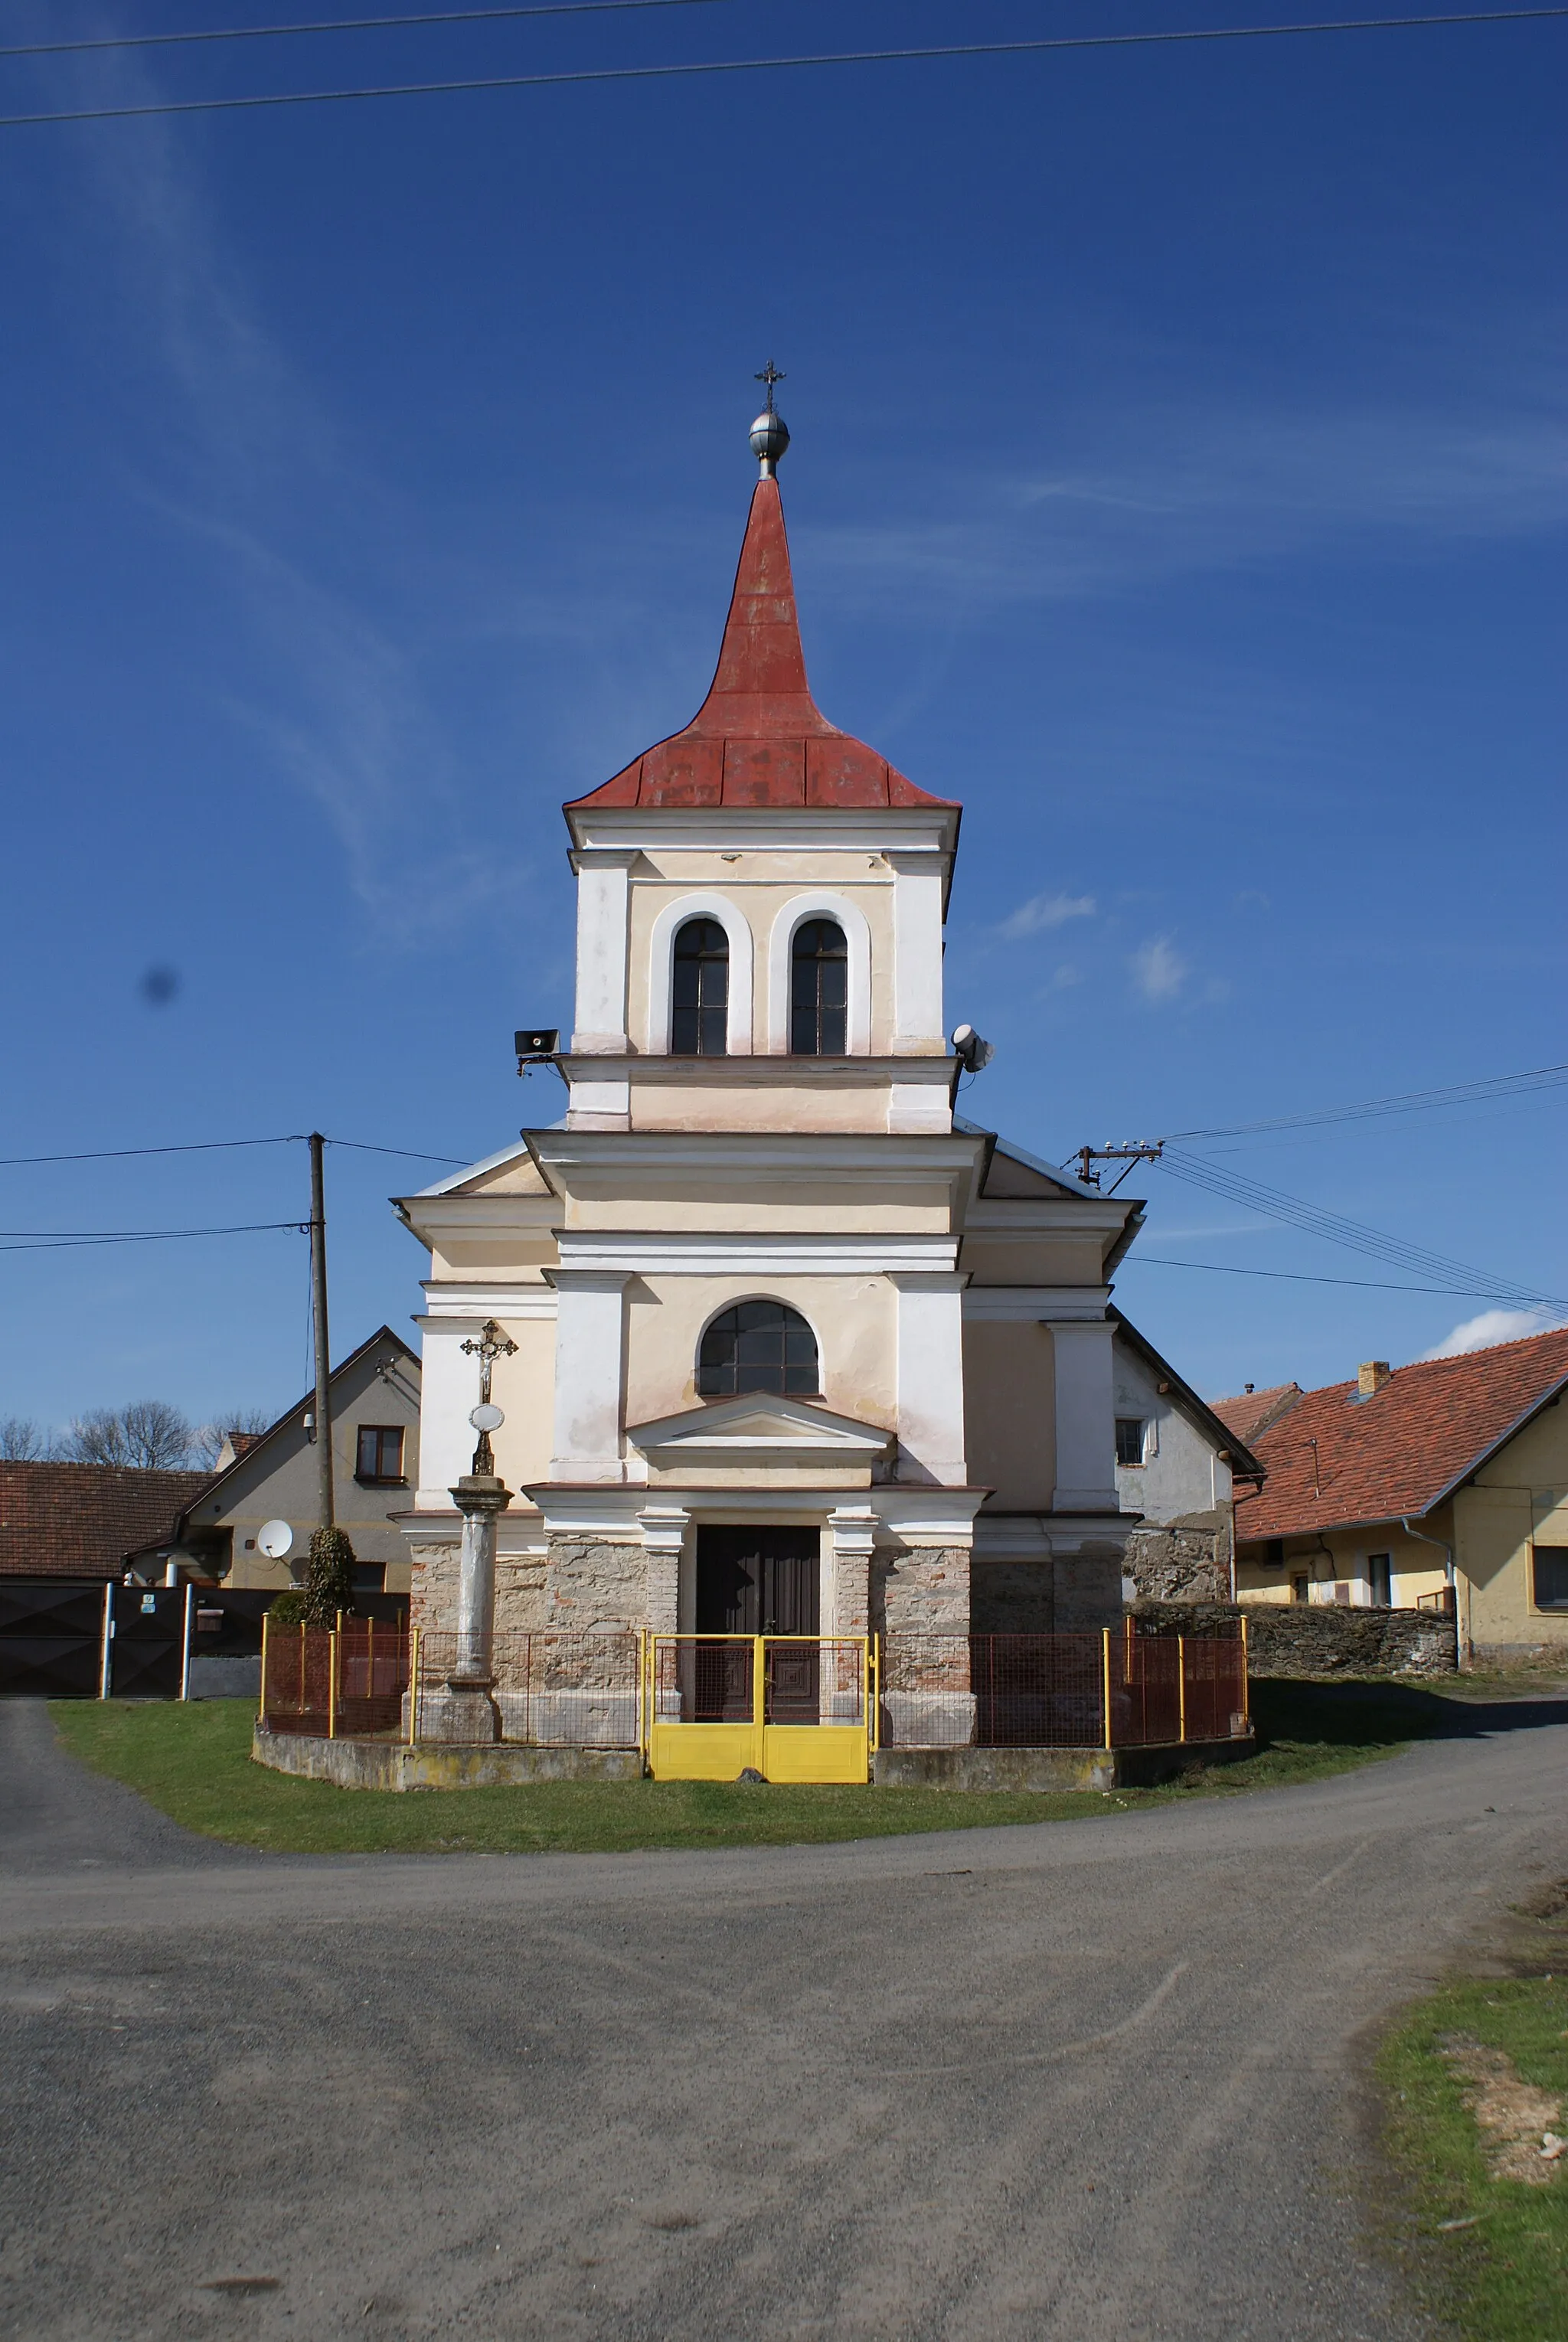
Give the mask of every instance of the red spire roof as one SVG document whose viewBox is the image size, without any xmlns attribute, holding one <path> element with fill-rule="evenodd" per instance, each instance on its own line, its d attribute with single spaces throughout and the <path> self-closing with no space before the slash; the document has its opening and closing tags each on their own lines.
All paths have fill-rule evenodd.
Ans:
<svg viewBox="0 0 1568 2342">
<path fill-rule="evenodd" d="M 761 478 L 754 494 L 715 677 L 702 707 L 687 727 L 644 752 L 616 776 L 567 807 L 604 806 L 903 806 L 951 805 L 917 788 L 874 750 L 829 724 L 814 704 L 806 677 L 777 478 Z"/>
</svg>

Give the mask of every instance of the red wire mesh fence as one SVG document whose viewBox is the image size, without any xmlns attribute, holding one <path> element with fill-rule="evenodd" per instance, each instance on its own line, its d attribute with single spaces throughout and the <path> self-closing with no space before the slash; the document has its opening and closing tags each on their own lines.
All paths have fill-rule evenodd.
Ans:
<svg viewBox="0 0 1568 2342">
<path fill-rule="evenodd" d="M 409 1675 L 411 1637 L 406 1632 L 347 1619 L 336 1632 L 270 1626 L 264 1643 L 263 1720 L 269 1730 L 318 1736 L 395 1736 L 402 1727 Z"/>
<path fill-rule="evenodd" d="M 418 1636 L 417 1674 L 409 1737 L 440 1742 L 498 1738 L 504 1743 L 539 1746 L 635 1748 L 641 1745 L 640 1636 L 634 1632 L 508 1632 L 494 1636 L 490 1690 L 480 1696 L 449 1683 L 458 1658 L 456 1634 L 426 1630 Z"/>
<path fill-rule="evenodd" d="M 1241 1640 L 1092 1632 L 888 1637 L 882 1647 L 882 1739 L 884 1746 L 1135 1746 L 1233 1737 L 1247 1730 L 1245 1651 Z"/>
<path fill-rule="evenodd" d="M 650 1638 L 644 1709 L 644 1641 L 635 1632 L 511 1633 L 495 1636 L 487 1686 L 453 1684 L 459 1652 L 455 1633 L 409 1633 L 348 1620 L 336 1633 L 281 1627 L 266 1635 L 261 1714 L 267 1729 L 316 1736 L 387 1736 L 438 1743 L 485 1741 L 539 1746 L 637 1748 L 649 1723 L 752 1721 L 757 1688 L 756 1642 L 752 1636 Z M 1113 1632 L 885 1636 L 878 1646 L 876 1676 L 880 1743 L 892 1746 L 1134 1746 L 1223 1740 L 1248 1731 L 1246 1648 L 1243 1639 Z M 803 1724 L 868 1724 L 865 1646 L 853 1639 L 766 1637 L 762 1644 L 764 1720 Z"/>
</svg>

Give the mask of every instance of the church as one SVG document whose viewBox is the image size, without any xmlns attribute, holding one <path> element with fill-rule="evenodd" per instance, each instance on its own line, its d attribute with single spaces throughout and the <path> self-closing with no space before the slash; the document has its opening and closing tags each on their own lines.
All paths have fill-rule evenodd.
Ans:
<svg viewBox="0 0 1568 2342">
<path fill-rule="evenodd" d="M 494 1473 L 509 1498 L 494 1523 L 494 1630 L 646 1630 L 654 1635 L 900 1636 L 1101 1628 L 1121 1620 L 1125 1542 L 1140 1518 L 1118 1501 L 1113 1276 L 1143 1214 L 954 1113 L 962 1061 L 945 1028 L 942 941 L 962 812 L 823 716 L 807 684 L 776 466 L 789 441 L 770 388 L 751 439 L 759 465 L 713 686 L 690 724 L 564 808 L 576 889 L 575 1026 L 555 1059 L 567 1087 L 565 1116 L 396 1206 L 431 1259 L 424 1315 L 419 1490 L 406 1515 L 415 1624 L 455 1627 L 464 1522 L 453 1491 L 471 1467 L 475 1399 L 494 1399 Z"/>
</svg>

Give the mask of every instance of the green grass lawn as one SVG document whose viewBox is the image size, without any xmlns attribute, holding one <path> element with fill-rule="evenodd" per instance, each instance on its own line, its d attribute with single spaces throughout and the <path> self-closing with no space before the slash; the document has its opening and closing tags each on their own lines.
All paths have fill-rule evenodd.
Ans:
<svg viewBox="0 0 1568 2342">
<path fill-rule="evenodd" d="M 1078 1818 L 1321 1778 L 1387 1755 L 1442 1723 L 1443 1702 L 1396 1685 L 1259 1683 L 1253 1692 L 1262 1744 L 1258 1756 L 1167 1788 L 1109 1793 L 1020 1793 L 702 1783 L 557 1783 L 413 1793 L 349 1790 L 275 1773 L 250 1761 L 251 1702 L 51 1704 L 60 1739 L 84 1764 L 128 1784 L 185 1827 L 224 1841 L 276 1852 L 573 1852 L 822 1842 L 910 1832 Z"/>
<path fill-rule="evenodd" d="M 1457 1983 L 1423 2001 L 1383 2042 L 1378 2070 L 1389 2100 L 1387 2143 L 1405 2179 L 1419 2240 L 1406 2259 L 1431 2307 L 1470 2342 L 1557 2342 L 1568 2334 L 1568 2157 L 1546 2186 L 1493 2177 L 1483 2134 L 1466 2102 L 1466 2084 L 1443 2050 L 1457 2036 L 1508 2054 L 1520 2080 L 1554 2096 L 1562 2112 L 1568 2113 L 1568 1978 L 1552 1976 Z"/>
</svg>

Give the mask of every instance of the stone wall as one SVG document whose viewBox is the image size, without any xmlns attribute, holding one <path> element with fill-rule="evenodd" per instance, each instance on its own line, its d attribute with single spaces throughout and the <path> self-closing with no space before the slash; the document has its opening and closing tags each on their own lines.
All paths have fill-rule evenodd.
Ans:
<svg viewBox="0 0 1568 2342">
<path fill-rule="evenodd" d="M 1400 1675 L 1433 1676 L 1454 1672 L 1457 1664 L 1454 1621 L 1437 1612 L 1406 1609 L 1378 1609 L 1313 1604 L 1246 1605 L 1250 1672 L 1256 1676 L 1290 1677 Z M 1141 1631 L 1192 1635 L 1235 1633 L 1243 1612 L 1241 1606 L 1214 1603 L 1156 1603 L 1139 1600 L 1130 1606 Z"/>
<path fill-rule="evenodd" d="M 545 1578 L 546 1615 L 544 1624 L 554 1631 L 585 1632 L 638 1628 L 645 1623 L 648 1594 L 646 1553 L 641 1544 L 574 1538 L 557 1535 L 550 1537 Z"/>
<path fill-rule="evenodd" d="M 1232 1590 L 1232 1537 L 1229 1519 L 1216 1513 L 1190 1516 L 1156 1527 L 1152 1526 L 1132 1532 L 1126 1546 L 1125 1574 L 1135 1582 L 1138 1597 L 1158 1601 L 1230 1601 Z"/>
<path fill-rule="evenodd" d="M 454 1541 L 414 1546 L 411 1549 L 410 1626 L 421 1631 L 455 1631 L 458 1576 L 458 1545 Z"/>
<path fill-rule="evenodd" d="M 1054 1566 L 1049 1558 L 1035 1560 L 974 1560 L 972 1565 L 971 1626 L 973 1633 L 994 1634 L 1053 1632 L 1055 1625 Z"/>
<path fill-rule="evenodd" d="M 1078 1553 L 1057 1556 L 1054 1561 L 1054 1630 L 1062 1633 L 1096 1630 L 1120 1626 L 1123 1615 L 1124 1549 L 1120 1540 L 1099 1546 L 1085 1545 Z"/>
<path fill-rule="evenodd" d="M 871 1630 L 884 1635 L 967 1635 L 971 1628 L 971 1556 L 969 1548 L 910 1546 L 874 1552 L 870 1573 Z"/>
</svg>

